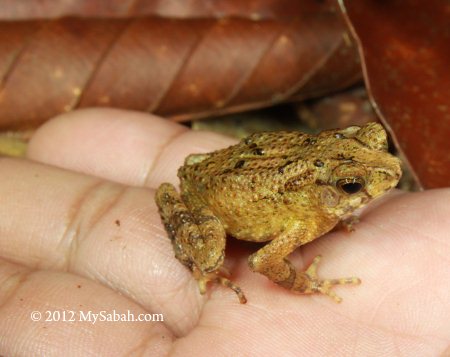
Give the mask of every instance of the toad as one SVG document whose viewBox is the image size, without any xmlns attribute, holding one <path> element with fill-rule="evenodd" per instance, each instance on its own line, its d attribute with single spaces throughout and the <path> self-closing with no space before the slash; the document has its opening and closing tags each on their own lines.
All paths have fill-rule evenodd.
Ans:
<svg viewBox="0 0 450 357">
<path fill-rule="evenodd" d="M 388 152 L 387 134 L 379 123 L 369 123 L 361 127 L 351 126 L 341 130 L 329 130 L 313 135 L 297 132 L 264 132 L 251 135 L 233 146 L 210 153 L 189 155 L 178 171 L 180 182 L 180 194 L 170 183 L 163 183 L 156 192 L 156 201 L 161 217 L 172 243 L 176 258 L 190 269 L 198 282 L 200 293 L 205 294 L 207 282 L 217 282 L 235 291 L 241 303 L 247 302 L 243 292 L 224 274 L 222 266 L 224 261 L 227 234 L 245 241 L 268 242 L 248 258 L 248 263 L 251 270 L 262 274 L 277 284 L 289 290 L 303 294 L 326 294 L 338 302 L 342 301 L 332 289 L 335 285 L 360 284 L 359 278 L 322 279 L 316 274 L 320 255 L 303 271 L 295 268 L 286 257 L 297 248 L 327 233 L 340 223 L 350 222 L 354 211 L 395 187 L 401 176 L 400 161 Z"/>
</svg>

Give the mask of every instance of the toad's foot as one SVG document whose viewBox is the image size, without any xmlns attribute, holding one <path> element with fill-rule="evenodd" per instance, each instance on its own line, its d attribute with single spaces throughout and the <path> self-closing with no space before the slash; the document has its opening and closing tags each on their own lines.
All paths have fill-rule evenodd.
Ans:
<svg viewBox="0 0 450 357">
<path fill-rule="evenodd" d="M 339 226 L 341 227 L 348 232 L 354 232 L 355 230 L 355 225 L 359 223 L 359 217 L 353 215 L 339 222 Z"/>
<path fill-rule="evenodd" d="M 182 198 L 173 185 L 164 182 L 156 191 L 156 200 L 162 220 L 165 226 L 173 245 L 176 258 L 192 270 L 198 283 L 201 294 L 205 294 L 207 282 L 216 282 L 235 291 L 241 303 L 246 303 L 246 299 L 240 288 L 232 283 L 227 277 L 229 275 L 222 266 L 225 254 L 226 233 L 222 224 L 212 211 L 193 195 L 185 190 Z M 202 160 L 198 155 L 194 155 L 188 160 Z"/>
<path fill-rule="evenodd" d="M 321 255 L 315 257 L 313 261 L 307 269 L 306 271 L 298 274 L 291 289 L 304 294 L 312 294 L 317 293 L 326 295 L 332 298 L 335 302 L 339 303 L 343 300 L 331 289 L 334 285 L 357 285 L 361 283 L 360 279 L 355 277 L 335 279 L 319 279 L 317 276 L 317 268 L 321 259 Z"/>
<path fill-rule="evenodd" d="M 209 282 L 213 282 L 218 283 L 224 286 L 233 290 L 236 294 L 241 304 L 246 304 L 247 300 L 245 296 L 240 287 L 239 287 L 233 283 L 227 278 L 221 275 L 222 273 L 229 274 L 223 269 L 208 273 L 203 273 L 198 269 L 194 267 L 193 274 L 198 284 L 200 292 L 202 295 L 206 293 L 206 287 Z"/>
</svg>

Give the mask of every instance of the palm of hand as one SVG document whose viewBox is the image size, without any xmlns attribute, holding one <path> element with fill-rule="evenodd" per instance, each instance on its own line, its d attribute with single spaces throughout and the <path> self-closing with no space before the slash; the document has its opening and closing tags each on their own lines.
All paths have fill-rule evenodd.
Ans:
<svg viewBox="0 0 450 357">
<path fill-rule="evenodd" d="M 67 171 L 26 161 L 1 159 L 0 194 L 3 202 L 0 217 L 1 288 L 0 293 L 0 354 L 12 355 L 29 354 L 39 349 L 50 355 L 93 353 L 101 355 L 162 354 L 185 355 L 266 355 L 272 352 L 283 355 L 439 355 L 450 346 L 450 246 L 448 242 L 450 227 L 450 191 L 446 189 L 416 193 L 396 193 L 386 198 L 363 217 L 353 233 L 334 232 L 298 250 L 292 258 L 298 267 L 308 264 L 314 255 L 321 254 L 324 258 L 320 273 L 324 277 L 355 275 L 363 280 L 362 286 L 337 288 L 344 301 L 339 305 L 324 296 L 299 296 L 288 292 L 247 269 L 246 259 L 256 248 L 248 244 L 231 243 L 227 253 L 227 266 L 232 272 L 234 281 L 243 288 L 250 302 L 242 306 L 230 290 L 215 286 L 203 297 L 199 295 L 196 283 L 187 269 L 176 261 L 153 202 L 154 189 L 163 181 L 176 182 L 175 172 L 185 156 L 192 152 L 209 151 L 228 144 L 227 139 L 211 134 L 188 131 L 177 125 L 142 114 L 109 110 L 88 110 L 66 115 L 44 126 L 31 141 L 28 158 L 79 172 Z M 50 310 L 95 311 L 131 311 L 135 313 L 163 313 L 164 322 L 60 322 L 31 321 L 30 312 Z M 123 184 L 110 183 L 95 176 Z"/>
</svg>

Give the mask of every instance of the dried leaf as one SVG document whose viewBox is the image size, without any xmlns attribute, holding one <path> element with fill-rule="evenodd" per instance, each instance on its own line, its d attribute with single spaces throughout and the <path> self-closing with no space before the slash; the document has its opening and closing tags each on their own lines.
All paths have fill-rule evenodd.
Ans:
<svg viewBox="0 0 450 357">
<path fill-rule="evenodd" d="M 373 121 L 377 121 L 378 119 L 369 102 L 366 91 L 362 88 L 358 87 L 351 90 L 328 96 L 313 101 L 301 102 L 296 105 L 297 112 L 302 121 L 306 123 L 309 128 L 316 131 L 327 130 L 337 128 L 344 128 L 353 125 L 357 125 L 361 126 Z"/>
<path fill-rule="evenodd" d="M 319 2 L 312 0 L 302 1 L 282 0 L 254 0 L 250 1 L 234 0 L 142 0 L 31 0 L 24 1 L 9 0 L 2 0 L 0 8 L 0 19 L 14 20 L 47 19 L 68 16 L 93 17 L 126 17 L 152 15 L 167 17 L 187 18 L 202 17 L 208 18 L 231 17 L 243 17 L 255 19 L 271 19 L 296 16 L 306 10 L 313 10 L 318 8 L 333 7 L 335 1 L 329 0 Z"/>
<path fill-rule="evenodd" d="M 423 2 L 414 0 L 378 1 L 374 0 L 360 1 L 342 1 L 341 5 L 359 41 L 364 59 L 365 75 L 370 93 L 383 120 L 390 125 L 400 148 L 406 156 L 420 182 L 424 188 L 442 187 L 450 185 L 450 48 L 450 6 L 448 1 L 434 0 Z"/>
<path fill-rule="evenodd" d="M 115 19 L 71 19 L 19 22 L 0 22 L 0 128 L 33 127 L 59 113 L 81 107 L 108 106 L 148 111 L 182 120 L 271 105 L 292 98 L 316 96 L 342 88 L 358 80 L 360 72 L 355 47 L 347 41 L 342 21 L 328 6 L 319 7 L 309 7 L 298 17 L 281 20 L 256 21 L 247 19 L 169 19 L 155 18 Z"/>
</svg>

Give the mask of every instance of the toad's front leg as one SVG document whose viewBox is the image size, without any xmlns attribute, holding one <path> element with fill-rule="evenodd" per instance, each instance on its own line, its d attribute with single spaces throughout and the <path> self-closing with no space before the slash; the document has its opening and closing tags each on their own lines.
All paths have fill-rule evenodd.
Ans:
<svg viewBox="0 0 450 357">
<path fill-rule="evenodd" d="M 336 285 L 353 285 L 360 284 L 360 279 L 355 277 L 335 279 L 320 279 L 317 275 L 317 267 L 321 257 L 317 256 L 305 271 L 297 271 L 292 264 L 286 257 L 296 248 L 302 244 L 312 240 L 312 238 L 298 230 L 291 230 L 280 235 L 265 246 L 249 257 L 249 266 L 253 271 L 261 273 L 276 283 L 290 290 L 303 294 L 315 294 L 315 293 L 327 295 L 339 303 L 342 299 L 332 291 L 332 287 Z"/>
<path fill-rule="evenodd" d="M 206 286 L 208 282 L 217 282 L 235 291 L 241 303 L 245 303 L 246 299 L 240 288 L 234 284 L 224 275 L 222 266 L 224 259 L 224 255 L 226 234 L 221 223 L 210 210 L 199 202 L 187 195 L 182 199 L 172 184 L 164 183 L 158 189 L 156 193 L 156 200 L 162 220 L 172 242 L 176 258 L 191 269 L 196 280 L 201 294 L 206 293 Z"/>
</svg>

